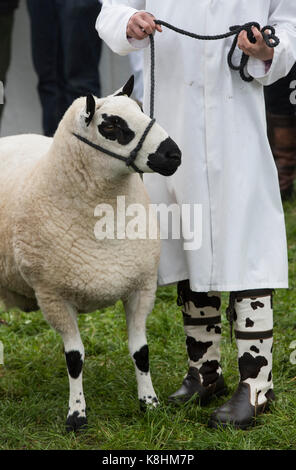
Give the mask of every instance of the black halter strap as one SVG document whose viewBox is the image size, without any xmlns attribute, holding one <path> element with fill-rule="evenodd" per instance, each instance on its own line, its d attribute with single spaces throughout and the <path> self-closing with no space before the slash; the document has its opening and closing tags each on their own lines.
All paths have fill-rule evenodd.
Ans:
<svg viewBox="0 0 296 470">
<path fill-rule="evenodd" d="M 138 155 L 139 151 L 140 151 L 147 136 L 152 127 L 155 122 L 155 119 L 151 119 L 143 134 L 134 150 L 131 151 L 129 155 L 125 157 L 109 150 L 102 147 L 90 141 L 86 138 L 80 135 L 73 132 L 72 134 L 79 140 L 84 143 L 95 149 L 100 151 L 112 157 L 125 162 L 127 166 L 131 166 L 136 172 L 141 174 L 143 173 L 134 163 Z"/>
</svg>

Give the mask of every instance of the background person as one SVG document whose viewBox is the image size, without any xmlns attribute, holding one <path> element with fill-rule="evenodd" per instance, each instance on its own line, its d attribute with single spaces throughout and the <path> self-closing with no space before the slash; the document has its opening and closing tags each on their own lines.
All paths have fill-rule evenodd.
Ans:
<svg viewBox="0 0 296 470">
<path fill-rule="evenodd" d="M 294 91 L 296 87 L 296 63 L 288 76 L 265 88 L 265 96 L 267 113 L 268 133 L 270 143 L 278 171 L 279 176 L 279 180 L 282 198 L 284 200 L 291 198 L 293 192 L 293 188 L 296 172 L 296 104 L 291 102 L 291 94 L 293 90 L 290 85 L 294 82 Z"/>
<path fill-rule="evenodd" d="M 14 16 L 14 11 L 18 5 L 18 0 L 0 0 L 0 80 L 5 86 L 6 77 L 8 69 L 10 64 L 11 50 L 11 43 L 13 26 Z M 3 113 L 4 105 L 0 104 L 0 128 L 1 126 L 1 119 Z"/>
<path fill-rule="evenodd" d="M 53 135 L 64 113 L 76 98 L 91 93 L 100 98 L 101 92 L 98 68 L 101 54 L 101 42 L 95 30 L 95 22 L 102 5 L 96 0 L 27 0 L 31 24 L 32 52 L 34 66 L 39 79 L 38 90 L 42 107 L 44 135 L 49 136 Z"/>
</svg>

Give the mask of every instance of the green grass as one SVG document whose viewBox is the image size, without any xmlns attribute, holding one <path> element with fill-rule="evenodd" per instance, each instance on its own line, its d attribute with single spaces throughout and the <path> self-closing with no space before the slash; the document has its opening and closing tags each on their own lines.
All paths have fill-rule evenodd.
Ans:
<svg viewBox="0 0 296 470">
<path fill-rule="evenodd" d="M 212 430 L 207 427 L 207 421 L 213 409 L 224 402 L 225 398 L 217 399 L 203 409 L 193 403 L 177 408 L 166 405 L 166 399 L 180 384 L 187 367 L 187 363 L 181 314 L 176 304 L 176 287 L 159 288 L 154 312 L 149 317 L 147 327 L 151 361 L 151 369 L 154 385 L 162 404 L 160 408 L 152 412 L 140 413 L 136 396 L 136 383 L 133 365 L 128 353 L 125 319 L 122 305 L 119 301 L 115 306 L 79 319 L 80 328 L 86 352 L 86 360 L 84 370 L 84 389 L 87 403 L 89 426 L 87 431 L 78 435 L 66 434 L 64 427 L 68 403 L 68 382 L 61 338 L 45 322 L 41 313 L 25 314 L 17 310 L 1 314 L 0 338 L 5 348 L 5 366 L 0 366 L 0 449 L 135 449 L 164 450 L 242 449 L 296 449 L 296 365 L 291 364 L 289 358 L 292 351 L 289 346 L 296 337 L 296 201 L 285 205 L 289 250 L 290 276 L 290 289 L 277 291 L 274 302 L 275 316 L 274 379 L 276 393 L 278 398 L 271 412 L 259 418 L 255 427 L 248 431 L 227 430 Z M 222 363 L 225 377 L 232 393 L 235 389 L 238 379 L 235 342 L 230 343 L 228 326 L 224 317 L 223 324 Z M 227 298 L 224 294 L 223 307 L 225 312 Z"/>
</svg>

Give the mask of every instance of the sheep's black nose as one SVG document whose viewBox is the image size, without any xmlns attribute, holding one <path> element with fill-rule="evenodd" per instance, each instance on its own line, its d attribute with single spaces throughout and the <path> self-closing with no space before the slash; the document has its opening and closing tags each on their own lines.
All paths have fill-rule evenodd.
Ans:
<svg viewBox="0 0 296 470">
<path fill-rule="evenodd" d="M 178 167 L 181 163 L 181 152 L 179 148 L 175 142 L 170 138 L 168 138 L 162 142 L 155 153 L 149 155 L 147 164 L 152 170 L 165 176 L 169 176 L 175 173 Z"/>
<path fill-rule="evenodd" d="M 181 152 L 179 148 L 175 142 L 170 138 L 168 137 L 167 139 L 162 142 L 158 148 L 156 153 L 159 154 L 163 154 L 166 158 L 173 159 L 174 159 L 179 162 L 180 165 L 181 161 Z"/>
</svg>

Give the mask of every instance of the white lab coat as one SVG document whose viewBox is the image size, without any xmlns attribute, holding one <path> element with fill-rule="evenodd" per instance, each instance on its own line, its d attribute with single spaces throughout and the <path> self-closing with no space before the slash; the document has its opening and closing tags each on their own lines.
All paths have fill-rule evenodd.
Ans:
<svg viewBox="0 0 296 470">
<path fill-rule="evenodd" d="M 216 41 L 200 41 L 185 37 L 163 27 L 163 33 L 155 33 L 156 67 L 155 117 L 181 148 L 183 156 L 182 165 L 173 176 L 167 178 L 156 174 L 146 174 L 144 180 L 153 203 L 202 204 L 202 224 L 196 224 L 194 230 L 202 230 L 202 247 L 195 250 L 184 250 L 183 240 L 163 240 L 159 274 L 159 285 L 172 283 L 188 278 L 194 291 L 229 291 L 265 288 L 288 288 L 287 248 L 284 218 L 276 168 L 267 138 L 263 86 L 270 84 L 287 74 L 296 60 L 296 0 L 162 0 L 105 0 L 96 27 L 101 37 L 116 53 L 124 55 L 137 48 L 145 48 L 144 73 L 145 86 L 144 109 L 149 114 L 150 62 L 149 39 L 141 41 L 126 39 L 126 28 L 129 18 L 138 10 L 150 11 L 156 18 L 166 21 L 183 29 L 201 34 L 213 35 L 227 32 L 230 26 L 256 20 L 261 26 L 274 25 L 281 41 L 275 52 L 272 64 L 267 73 L 265 62 L 250 57 L 248 72 L 256 79 L 250 83 L 243 82 L 239 75 L 228 67 L 227 56 L 233 38 Z M 237 48 L 234 58 L 239 61 L 242 52 Z"/>
<path fill-rule="evenodd" d="M 137 50 L 130 54 L 129 55 L 131 69 L 135 79 L 133 94 L 134 99 L 135 99 L 141 103 L 143 103 L 144 88 L 143 87 L 143 64 L 144 66 L 143 59 L 143 51 L 141 50 Z"/>
</svg>

